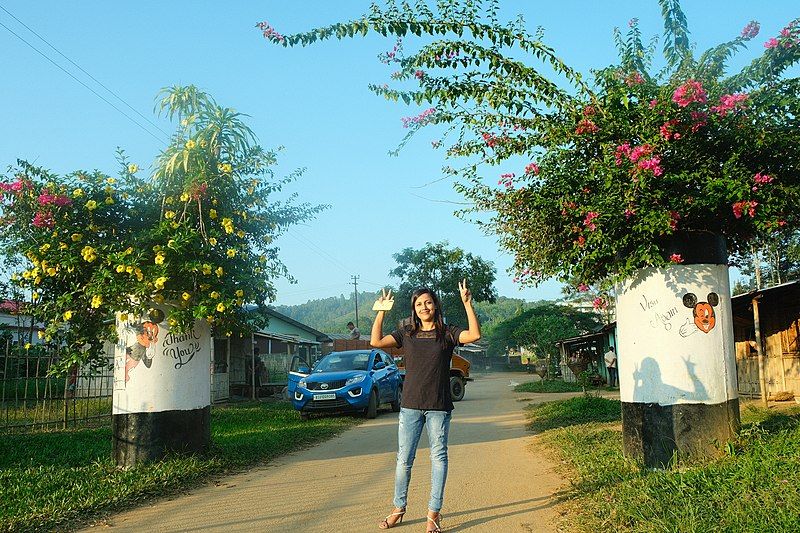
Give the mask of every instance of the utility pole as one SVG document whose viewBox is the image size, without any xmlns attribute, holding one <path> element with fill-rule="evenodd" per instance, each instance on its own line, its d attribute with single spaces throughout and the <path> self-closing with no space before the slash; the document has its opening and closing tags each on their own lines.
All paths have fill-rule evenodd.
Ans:
<svg viewBox="0 0 800 533">
<path fill-rule="evenodd" d="M 359 328 L 358 311 L 358 301 L 357 282 L 359 278 L 358 274 L 350 277 L 353 281 L 355 296 L 355 324 L 356 328 Z"/>
</svg>

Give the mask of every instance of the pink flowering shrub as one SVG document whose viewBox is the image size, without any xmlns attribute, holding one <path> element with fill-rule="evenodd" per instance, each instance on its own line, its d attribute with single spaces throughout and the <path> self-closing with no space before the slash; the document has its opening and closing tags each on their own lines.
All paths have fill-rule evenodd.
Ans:
<svg viewBox="0 0 800 533">
<path fill-rule="evenodd" d="M 665 244 L 676 232 L 709 232 L 724 235 L 734 260 L 753 241 L 800 228 L 800 143 L 797 139 L 797 112 L 800 100 L 791 68 L 800 62 L 800 18 L 754 49 L 740 70 L 729 73 L 731 56 L 744 52 L 762 29 L 756 20 L 731 31 L 732 39 L 696 54 L 686 20 L 678 1 L 661 1 L 664 19 L 663 62 L 652 57 L 656 50 L 642 34 L 637 18 L 630 18 L 628 31 L 616 33 L 619 61 L 582 73 L 564 63 L 539 33 L 529 34 L 522 24 L 503 24 L 492 14 L 476 11 L 470 0 L 442 0 L 437 9 L 417 7 L 374 8 L 363 19 L 286 37 L 287 46 L 375 31 L 412 40 L 422 34 L 412 54 L 398 49 L 389 62 L 403 73 L 397 81 L 412 87 L 372 86 L 374 93 L 393 101 L 428 103 L 436 108 L 436 123 L 448 125 L 454 133 L 446 155 L 466 161 L 459 171 L 448 165 L 447 171 L 457 177 L 456 188 L 472 206 L 459 214 L 479 213 L 483 229 L 496 235 L 501 247 L 513 254 L 515 272 L 532 272 L 520 282 L 533 285 L 555 277 L 573 287 L 613 283 L 643 267 L 672 265 L 680 259 L 667 254 Z M 497 169 L 513 166 L 514 176 L 497 178 Z M 458 60 L 449 58 L 453 50 L 459 50 Z"/>
</svg>

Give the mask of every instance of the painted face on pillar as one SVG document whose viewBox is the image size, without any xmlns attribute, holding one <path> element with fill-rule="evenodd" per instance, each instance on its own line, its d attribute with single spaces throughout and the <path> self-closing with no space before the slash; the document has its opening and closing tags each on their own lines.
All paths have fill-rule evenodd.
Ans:
<svg viewBox="0 0 800 533">
<path fill-rule="evenodd" d="M 423 293 L 414 301 L 414 309 L 417 316 L 423 321 L 432 321 L 435 313 L 436 307 L 432 297 L 429 293 Z"/>
<path fill-rule="evenodd" d="M 141 331 L 137 335 L 137 342 L 145 347 L 150 347 L 151 344 L 157 341 L 158 335 L 158 326 L 150 321 L 142 323 L 141 327 Z"/>
<path fill-rule="evenodd" d="M 713 292 L 708 294 L 707 301 L 698 302 L 696 296 L 692 293 L 688 293 L 683 296 L 683 300 L 684 306 L 693 310 L 693 316 L 696 327 L 702 332 L 707 333 L 715 327 L 716 319 L 714 308 L 719 304 L 719 296 Z"/>
</svg>

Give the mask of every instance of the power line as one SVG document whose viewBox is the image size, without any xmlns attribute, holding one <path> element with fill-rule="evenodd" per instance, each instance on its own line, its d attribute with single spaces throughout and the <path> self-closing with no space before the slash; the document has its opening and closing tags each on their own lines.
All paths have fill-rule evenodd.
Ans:
<svg viewBox="0 0 800 533">
<path fill-rule="evenodd" d="M 39 54 L 48 61 L 58 68 L 92 93 L 128 119 L 149 135 L 160 142 L 165 140 L 160 138 L 133 118 L 96 91 L 45 54 L 6 25 L 0 22 L 0 27 L 2 27 Z"/>
<path fill-rule="evenodd" d="M 62 57 L 82 72 L 101 87 L 116 98 L 136 114 L 163 134 L 169 137 L 169 133 L 163 130 L 149 118 L 141 113 L 113 91 L 93 76 L 74 61 L 63 53 L 38 33 L 1 5 L 0 9 L 6 13 L 52 49 Z"/>
<path fill-rule="evenodd" d="M 348 274 L 353 270 L 345 265 L 336 258 L 323 250 L 312 241 L 306 237 L 292 231 L 287 231 L 287 233 L 304 244 L 308 246 L 318 254 L 330 260 L 334 265 L 341 269 Z"/>
</svg>

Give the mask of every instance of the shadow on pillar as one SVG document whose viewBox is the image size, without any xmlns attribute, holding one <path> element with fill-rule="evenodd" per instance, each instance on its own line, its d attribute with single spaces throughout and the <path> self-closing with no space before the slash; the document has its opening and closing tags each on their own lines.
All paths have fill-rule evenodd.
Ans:
<svg viewBox="0 0 800 533">
<path fill-rule="evenodd" d="M 686 391 L 663 383 L 658 364 L 653 358 L 645 358 L 634 376 L 636 384 L 632 402 L 622 402 L 623 448 L 625 455 L 638 461 L 650 468 L 666 468 L 676 454 L 698 457 L 713 457 L 719 455 L 721 445 L 734 438 L 740 427 L 739 404 L 738 398 L 716 404 L 700 403 L 708 399 L 708 394 L 699 379 L 690 380 L 695 384 L 695 391 Z M 680 398 L 684 403 L 674 403 L 667 405 L 637 401 L 654 395 L 659 398 L 674 400 Z M 694 377 L 693 365 L 687 361 L 687 372 Z"/>
</svg>

